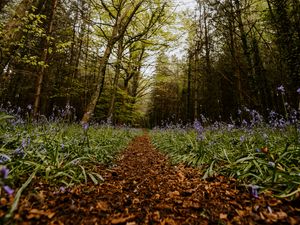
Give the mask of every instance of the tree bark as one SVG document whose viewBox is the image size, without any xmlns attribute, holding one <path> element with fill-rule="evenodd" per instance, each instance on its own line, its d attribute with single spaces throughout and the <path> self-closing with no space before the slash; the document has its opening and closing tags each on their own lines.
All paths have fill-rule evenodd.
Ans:
<svg viewBox="0 0 300 225">
<path fill-rule="evenodd" d="M 112 93 L 110 105 L 107 118 L 108 120 L 110 119 L 114 119 L 111 117 L 113 117 L 115 102 L 115 100 L 118 88 L 118 83 L 121 71 L 121 66 L 123 53 L 124 49 L 123 42 L 123 36 L 119 41 L 118 46 L 117 59 L 116 63 L 116 67 L 115 76 L 113 82 L 113 91 Z"/>
<path fill-rule="evenodd" d="M 52 0 L 52 6 L 50 15 L 49 15 L 47 32 L 46 33 L 46 37 L 43 42 L 45 42 L 43 44 L 44 46 L 41 58 L 41 61 L 45 63 L 45 65 L 42 65 L 39 70 L 37 76 L 38 77 L 37 80 L 35 96 L 34 103 L 34 107 L 33 111 L 34 117 L 37 117 L 39 113 L 39 111 L 41 96 L 42 87 L 45 73 L 45 67 L 48 60 L 49 52 L 48 50 L 49 46 L 49 40 L 47 37 L 52 33 L 54 18 L 55 13 L 58 1 L 59 0 Z"/>
</svg>

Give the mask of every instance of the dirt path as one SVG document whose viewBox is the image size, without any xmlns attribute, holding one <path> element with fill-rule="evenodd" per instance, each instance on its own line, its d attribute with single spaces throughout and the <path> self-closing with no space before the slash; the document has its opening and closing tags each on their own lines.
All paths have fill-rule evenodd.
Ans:
<svg viewBox="0 0 300 225">
<path fill-rule="evenodd" d="M 289 202 L 277 200 L 267 196 L 261 196 L 257 199 L 253 198 L 245 188 L 238 188 L 235 180 L 225 178 L 221 176 L 205 181 L 201 180 L 200 171 L 182 166 L 171 166 L 165 156 L 156 151 L 150 143 L 149 136 L 145 135 L 137 137 L 121 155 L 113 168 L 107 168 L 103 171 L 105 182 L 97 186 L 91 184 L 79 186 L 71 190 L 65 190 L 58 191 L 42 185 L 36 189 L 36 193 L 22 199 L 15 221 L 19 224 L 123 224 L 131 225 L 140 224 L 225 224 L 263 224 L 267 223 L 282 224 L 300 224 L 299 201 Z"/>
</svg>

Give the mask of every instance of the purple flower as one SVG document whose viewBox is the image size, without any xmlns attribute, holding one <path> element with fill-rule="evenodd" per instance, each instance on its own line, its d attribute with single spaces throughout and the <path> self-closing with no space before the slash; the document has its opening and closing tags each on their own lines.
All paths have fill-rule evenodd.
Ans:
<svg viewBox="0 0 300 225">
<path fill-rule="evenodd" d="M 9 187 L 10 186 L 4 185 L 3 188 L 5 190 L 8 195 L 12 195 L 14 191 L 14 190 Z"/>
<path fill-rule="evenodd" d="M 3 166 L 0 171 L 1 177 L 4 179 L 6 179 L 9 173 L 9 169 L 8 169 L 4 166 Z"/>
<path fill-rule="evenodd" d="M 21 156 L 22 158 L 25 154 L 24 150 L 22 149 L 24 148 L 18 148 L 12 153 L 16 156 Z"/>
<path fill-rule="evenodd" d="M 10 160 L 10 158 L 6 155 L 2 154 L 1 156 L 0 154 L 0 164 L 4 163 Z"/>
<path fill-rule="evenodd" d="M 300 94 L 300 88 L 298 88 L 297 91 L 298 94 Z"/>
<path fill-rule="evenodd" d="M 251 195 L 255 198 L 259 198 L 258 193 L 259 186 L 255 185 L 251 185 L 250 188 L 251 186 Z"/>
<path fill-rule="evenodd" d="M 262 151 L 258 148 L 257 147 L 255 151 L 258 153 L 260 153 Z"/>
<path fill-rule="evenodd" d="M 84 123 L 83 125 L 82 123 L 82 126 L 85 131 L 89 128 L 89 124 L 88 123 Z"/>
<path fill-rule="evenodd" d="M 193 126 L 197 133 L 197 140 L 202 140 L 204 139 L 203 135 L 204 129 L 199 121 L 196 119 L 194 122 Z"/>
<path fill-rule="evenodd" d="M 282 85 L 278 87 L 277 86 L 277 91 L 281 93 L 282 94 L 286 93 L 285 92 L 284 86 Z"/>
</svg>

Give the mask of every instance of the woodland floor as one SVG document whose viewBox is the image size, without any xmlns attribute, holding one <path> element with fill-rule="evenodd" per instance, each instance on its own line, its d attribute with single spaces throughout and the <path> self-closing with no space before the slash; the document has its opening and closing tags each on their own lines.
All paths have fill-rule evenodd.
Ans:
<svg viewBox="0 0 300 225">
<path fill-rule="evenodd" d="M 253 198 L 248 190 L 235 180 L 220 176 L 201 181 L 201 171 L 181 165 L 173 166 L 169 163 L 167 157 L 157 151 L 150 143 L 148 134 L 135 138 L 125 151 L 119 156 L 114 167 L 106 168 L 98 168 L 106 181 L 97 186 L 91 183 L 78 186 L 68 190 L 60 190 L 56 187 L 51 187 L 42 182 L 37 183 L 28 188 L 28 194 L 24 193 L 13 221 L 8 222 L 8 224 L 120 224 L 134 225 L 139 224 L 161 224 L 165 225 L 184 224 L 300 224 L 300 199 L 290 201 L 274 198 L 267 194 L 261 194 L 258 199 Z M 2 203 L 2 217 L 4 207 Z"/>
</svg>

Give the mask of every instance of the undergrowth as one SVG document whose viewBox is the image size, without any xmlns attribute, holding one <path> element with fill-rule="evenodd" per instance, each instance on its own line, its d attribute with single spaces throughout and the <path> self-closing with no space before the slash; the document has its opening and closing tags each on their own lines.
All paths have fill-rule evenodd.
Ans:
<svg viewBox="0 0 300 225">
<path fill-rule="evenodd" d="M 284 127 L 275 127 L 263 124 L 252 127 L 237 127 L 233 125 L 219 124 L 199 129 L 199 124 L 194 124 L 194 128 L 186 129 L 171 128 L 167 129 L 156 129 L 151 132 L 152 141 L 155 146 L 163 152 L 168 154 L 174 164 L 183 163 L 196 167 L 200 167 L 203 171 L 203 179 L 220 174 L 236 178 L 244 185 L 270 191 L 275 195 L 282 197 L 294 197 L 299 196 L 300 190 L 300 156 L 299 133 L 295 125 L 288 125 Z"/>
<path fill-rule="evenodd" d="M 7 217 L 11 216 L 13 211 L 17 208 L 18 201 L 22 193 L 31 182 L 34 179 L 65 188 L 75 184 L 84 183 L 91 181 L 96 185 L 103 181 L 101 174 L 97 168 L 98 165 L 106 165 L 111 163 L 117 153 L 122 149 L 124 149 L 132 138 L 141 132 L 127 127 L 121 127 L 115 128 L 107 124 L 90 126 L 86 124 L 82 126 L 78 124 L 72 124 L 61 122 L 47 122 L 47 120 L 38 123 L 34 122 L 25 122 L 16 117 L 1 113 L 0 116 L 0 167 L 1 171 L 0 182 L 1 185 L 0 190 L 1 197 L 5 195 L 5 190 L 10 196 L 15 189 L 14 199 L 14 203 Z"/>
</svg>

